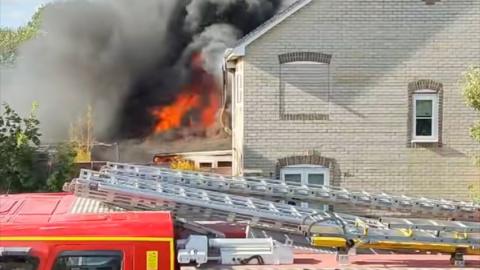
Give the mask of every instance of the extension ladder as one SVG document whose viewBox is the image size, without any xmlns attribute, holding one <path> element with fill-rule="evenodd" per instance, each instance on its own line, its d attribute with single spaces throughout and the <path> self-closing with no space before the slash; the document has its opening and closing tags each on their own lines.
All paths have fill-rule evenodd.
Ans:
<svg viewBox="0 0 480 270">
<path fill-rule="evenodd" d="M 376 220 L 352 215 L 336 213 L 277 203 L 260 199 L 228 194 L 178 185 L 126 175 L 112 174 L 105 171 L 99 172 L 87 170 L 82 170 L 79 177 L 75 181 L 75 192 L 77 196 L 96 199 L 108 204 L 128 209 L 142 209 L 149 210 L 154 209 L 169 210 L 181 217 L 220 220 L 231 222 L 248 221 L 250 226 L 268 229 L 274 231 L 282 231 L 294 234 L 302 233 L 309 237 L 313 246 L 324 247 L 334 247 L 347 249 L 354 246 L 361 246 L 383 249 L 392 247 L 406 249 L 416 248 L 419 244 L 426 250 L 446 250 L 447 252 L 459 250 L 466 254 L 480 254 L 480 223 L 451 221 L 437 221 L 425 219 L 397 219 L 393 218 Z"/>
<path fill-rule="evenodd" d="M 116 163 L 107 163 L 101 171 L 114 175 L 121 175 L 148 180 L 152 180 L 189 187 L 225 192 L 235 194 L 285 199 L 295 199 L 303 201 L 314 201 L 333 204 L 344 204 L 359 207 L 403 212 L 405 213 L 427 215 L 431 217 L 444 217 L 468 220 L 480 220 L 480 205 L 464 202 L 410 197 L 403 195 L 393 195 L 382 193 L 371 193 L 364 191 L 351 191 L 345 188 L 322 185 L 302 185 L 298 183 L 288 183 L 278 180 L 248 177 L 231 177 L 215 174 L 172 170 L 165 168 Z"/>
</svg>

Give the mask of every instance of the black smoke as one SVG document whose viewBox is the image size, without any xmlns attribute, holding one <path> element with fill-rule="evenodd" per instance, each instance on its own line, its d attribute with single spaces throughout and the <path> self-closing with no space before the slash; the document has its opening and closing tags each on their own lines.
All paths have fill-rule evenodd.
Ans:
<svg viewBox="0 0 480 270">
<path fill-rule="evenodd" d="M 86 110 L 88 104 L 93 105 L 97 137 L 112 139 L 142 138 L 150 135 L 154 121 L 150 111 L 152 106 L 171 103 L 180 89 L 192 80 L 190 60 L 193 53 L 201 52 L 205 59 L 204 68 L 217 77 L 221 74 L 221 65 L 224 49 L 234 44 L 236 40 L 273 16 L 282 7 L 282 0 L 97 0 L 85 1 L 77 0 L 50 4 L 44 9 L 41 34 L 21 48 L 16 66 L 13 72 L 11 83 L 6 90 L 7 101 L 24 108 L 34 100 L 40 101 L 40 117 L 47 140 L 57 140 L 67 137 L 69 124 Z"/>
</svg>

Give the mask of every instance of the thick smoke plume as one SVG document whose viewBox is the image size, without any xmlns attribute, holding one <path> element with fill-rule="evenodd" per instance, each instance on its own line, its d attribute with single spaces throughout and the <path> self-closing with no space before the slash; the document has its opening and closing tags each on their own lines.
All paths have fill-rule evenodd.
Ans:
<svg viewBox="0 0 480 270">
<path fill-rule="evenodd" d="M 155 121 L 151 112 L 154 107 L 173 103 L 178 94 L 192 79 L 191 59 L 196 52 L 202 55 L 204 69 L 220 80 L 222 56 L 225 48 L 232 45 L 238 38 L 247 33 L 272 16 L 282 7 L 282 0 L 110 0 L 82 1 L 78 0 L 49 4 L 44 11 L 40 36 L 21 47 L 15 69 L 7 73 L 10 79 L 3 95 L 14 107 L 27 109 L 33 100 L 40 103 L 39 117 L 43 124 L 44 138 L 49 141 L 62 140 L 68 136 L 68 126 L 92 104 L 94 112 L 97 137 L 104 139 L 115 139 L 144 138 L 151 134 Z"/>
</svg>

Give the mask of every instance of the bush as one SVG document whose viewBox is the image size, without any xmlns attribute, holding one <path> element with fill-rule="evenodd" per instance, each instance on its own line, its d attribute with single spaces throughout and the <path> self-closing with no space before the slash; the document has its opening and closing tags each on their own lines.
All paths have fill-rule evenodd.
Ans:
<svg viewBox="0 0 480 270">
<path fill-rule="evenodd" d="M 74 162 L 76 155 L 75 146 L 69 143 L 64 143 L 56 147 L 56 152 L 54 156 L 51 161 L 53 169 L 53 172 L 49 176 L 47 180 L 47 186 L 48 190 L 56 192 L 61 191 L 64 184 L 69 181 L 73 178 L 76 171 L 75 167 Z"/>
<path fill-rule="evenodd" d="M 61 144 L 52 150 L 39 148 L 40 142 L 39 122 L 36 117 L 37 104 L 32 105 L 32 110 L 28 117 L 23 118 L 9 106 L 3 105 L 4 111 L 0 116 L 0 193 L 38 192 L 39 191 L 61 191 L 63 184 L 71 179 L 75 170 L 74 163 L 74 159 L 76 155 L 72 144 Z"/>
<path fill-rule="evenodd" d="M 474 203 L 479 204 L 480 204 L 480 184 L 476 184 L 478 185 L 470 185 L 468 188 L 470 194 L 470 198 Z"/>
<path fill-rule="evenodd" d="M 480 67 L 472 67 L 465 73 L 463 85 L 464 94 L 467 105 L 475 110 L 475 111 L 480 112 Z M 480 184 L 468 186 L 468 189 L 470 194 L 470 198 L 475 202 L 480 204 Z M 477 123 L 474 123 L 470 130 L 470 134 L 476 141 L 480 142 L 480 121 L 477 121 Z M 480 167 L 480 157 L 476 156 L 476 162 Z"/>
<path fill-rule="evenodd" d="M 466 72 L 464 80 L 464 84 L 463 88 L 464 90 L 464 94 L 466 101 L 467 105 L 474 109 L 475 111 L 480 112 L 480 67 L 472 67 Z M 476 122 L 470 131 L 472 137 L 476 140 L 480 142 L 480 122 Z"/>
<path fill-rule="evenodd" d="M 11 107 L 3 104 L 4 111 L 0 116 L 0 192 L 16 192 L 41 190 L 43 186 L 41 179 L 38 179 L 38 174 L 35 174 L 35 164 L 36 148 L 40 143 L 39 123 L 35 115 L 37 107 L 34 103 L 32 110 L 29 116 L 25 118 L 20 117 Z"/>
</svg>

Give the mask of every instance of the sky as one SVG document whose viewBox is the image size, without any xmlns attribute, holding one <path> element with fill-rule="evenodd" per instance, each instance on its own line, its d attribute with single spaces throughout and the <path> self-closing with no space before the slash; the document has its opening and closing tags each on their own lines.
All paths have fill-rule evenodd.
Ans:
<svg viewBox="0 0 480 270">
<path fill-rule="evenodd" d="M 26 25 L 32 16 L 35 12 L 41 5 L 53 1 L 51 0 L 0 0 L 0 27 L 16 28 L 20 26 Z"/>
</svg>

